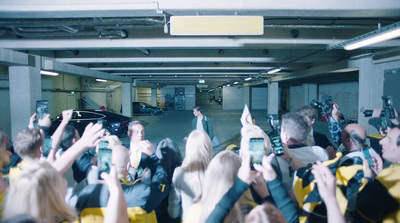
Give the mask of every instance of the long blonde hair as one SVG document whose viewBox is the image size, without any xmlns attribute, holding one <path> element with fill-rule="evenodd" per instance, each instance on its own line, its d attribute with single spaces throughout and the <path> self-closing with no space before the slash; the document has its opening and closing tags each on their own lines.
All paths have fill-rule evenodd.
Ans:
<svg viewBox="0 0 400 223">
<path fill-rule="evenodd" d="M 204 222 L 214 209 L 216 205 L 228 191 L 233 185 L 237 177 L 238 171 L 241 165 L 241 160 L 238 155 L 231 151 L 222 151 L 215 156 L 210 163 L 206 172 L 202 197 L 200 202 L 202 205 L 202 210 L 200 222 Z M 234 208 L 229 217 L 233 217 L 240 221 L 240 211 Z"/>
<path fill-rule="evenodd" d="M 22 214 L 27 214 L 32 217 L 41 222 L 59 222 L 64 221 L 73 222 L 77 217 L 76 212 L 66 204 L 65 200 L 66 186 L 66 182 L 62 175 L 58 172 L 46 161 L 40 161 L 37 163 L 33 164 L 23 171 L 21 175 L 13 181 L 6 196 L 4 207 L 4 219 L 10 218 Z"/>
<path fill-rule="evenodd" d="M 247 144 L 247 148 L 248 146 L 251 138 L 263 138 L 264 140 L 264 155 L 268 155 L 270 152 L 272 145 L 271 147 L 271 142 L 269 137 L 268 136 L 259 126 L 255 125 L 247 125 L 241 128 L 241 140 L 240 147 L 243 148 L 244 148 L 244 144 Z"/>
<path fill-rule="evenodd" d="M 189 136 L 186 144 L 185 157 L 182 163 L 182 169 L 186 172 L 190 174 L 193 181 L 192 186 L 196 195 L 202 194 L 202 186 L 206 169 L 212 158 L 212 147 L 211 140 L 207 133 L 201 130 L 193 130 Z"/>
</svg>

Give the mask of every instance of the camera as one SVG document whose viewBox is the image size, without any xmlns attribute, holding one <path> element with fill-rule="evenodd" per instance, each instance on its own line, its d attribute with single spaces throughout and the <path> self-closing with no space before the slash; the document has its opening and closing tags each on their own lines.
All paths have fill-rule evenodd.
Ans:
<svg viewBox="0 0 400 223">
<path fill-rule="evenodd" d="M 395 117 L 395 116 L 392 99 L 391 96 L 383 96 L 381 97 L 384 102 L 384 108 L 383 108 L 381 113 L 381 117 L 385 117 L 389 119 L 394 119 Z M 364 115 L 364 117 L 371 117 L 373 113 L 373 110 L 371 109 L 366 109 L 362 108 L 361 111 Z"/>
<path fill-rule="evenodd" d="M 382 127 L 382 130 L 386 130 L 387 126 L 391 127 L 393 123 L 389 120 L 392 119 L 396 119 L 395 114 L 391 96 L 383 96 L 381 97 L 384 102 L 384 107 L 381 112 L 380 117 L 370 118 L 368 122 L 369 122 L 369 124 L 375 127 L 379 132 Z M 364 115 L 364 117 L 370 117 L 374 114 L 372 109 L 366 109 L 362 108 L 361 111 Z"/>
<path fill-rule="evenodd" d="M 280 122 L 277 114 L 268 114 L 267 116 L 267 120 L 268 120 L 272 131 L 267 133 L 269 134 L 267 135 L 271 136 L 280 135 Z"/>
<path fill-rule="evenodd" d="M 271 140 L 272 145 L 274 154 L 278 156 L 284 154 L 283 145 L 281 144 L 280 131 L 281 125 L 277 114 L 270 114 L 266 116 L 269 121 L 270 125 L 272 131 L 271 131 L 267 133 Z"/>
<path fill-rule="evenodd" d="M 310 106 L 316 109 L 320 109 L 324 114 L 330 113 L 332 109 L 333 101 L 331 96 L 329 96 L 325 99 L 325 103 L 319 101 L 315 99 L 310 102 Z"/>
</svg>

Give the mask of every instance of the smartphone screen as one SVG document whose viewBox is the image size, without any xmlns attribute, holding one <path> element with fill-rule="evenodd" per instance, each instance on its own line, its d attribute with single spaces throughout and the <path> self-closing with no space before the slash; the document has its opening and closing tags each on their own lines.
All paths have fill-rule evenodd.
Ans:
<svg viewBox="0 0 400 223">
<path fill-rule="evenodd" d="M 279 135 L 277 136 L 271 137 L 271 141 L 272 145 L 275 155 L 282 155 L 284 154 L 283 145 L 281 144 L 281 140 Z"/>
<path fill-rule="evenodd" d="M 363 151 L 364 157 L 368 162 L 369 167 L 373 167 L 374 165 L 374 161 L 373 161 L 370 153 L 368 149 L 362 149 Z"/>
<path fill-rule="evenodd" d="M 108 142 L 104 141 L 101 141 L 99 144 L 99 150 L 97 162 L 98 168 L 98 178 L 101 179 L 100 175 L 101 175 L 102 172 L 106 172 L 109 173 L 112 165 L 112 150 L 108 148 Z"/>
<path fill-rule="evenodd" d="M 264 153 L 264 139 L 262 138 L 251 138 L 250 141 L 250 145 L 249 149 L 250 155 L 250 162 L 252 168 L 253 166 L 253 164 L 262 164 L 262 161 Z"/>
<path fill-rule="evenodd" d="M 48 108 L 48 100 L 37 100 L 36 103 L 36 110 L 37 118 L 39 119 L 43 119 L 48 113 L 49 115 Z"/>
</svg>

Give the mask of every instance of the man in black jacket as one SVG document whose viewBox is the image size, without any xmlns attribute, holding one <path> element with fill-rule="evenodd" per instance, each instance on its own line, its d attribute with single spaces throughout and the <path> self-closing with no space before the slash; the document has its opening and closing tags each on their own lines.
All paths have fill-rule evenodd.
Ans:
<svg viewBox="0 0 400 223">
<path fill-rule="evenodd" d="M 326 135 L 322 133 L 313 130 L 312 124 L 313 125 L 314 124 L 316 117 L 316 113 L 315 109 L 309 106 L 303 106 L 297 110 L 297 113 L 304 116 L 308 119 L 310 127 L 309 132 L 309 134 L 306 142 L 308 146 L 315 146 L 313 145 L 319 146 L 325 149 L 326 149 L 330 159 L 334 158 L 336 153 L 332 144 Z"/>
<path fill-rule="evenodd" d="M 145 157 L 141 162 L 144 167 L 150 170 L 152 176 L 143 176 L 133 183 L 129 183 L 126 177 L 130 168 L 129 155 L 129 150 L 123 146 L 118 145 L 112 148 L 112 165 L 114 165 L 118 174 L 127 204 L 128 211 L 128 215 L 131 221 L 136 222 L 157 222 L 156 216 L 154 210 L 169 193 L 170 187 L 170 183 L 167 175 L 165 171 L 162 167 L 159 160 L 155 154 L 153 145 L 148 141 L 144 139 L 138 146 Z M 102 222 L 103 214 L 101 209 L 106 207 L 108 202 L 109 194 L 108 190 L 104 184 L 93 184 L 86 187 L 80 192 L 75 206 L 79 213 L 83 223 L 85 219 L 97 219 L 93 222 Z"/>
</svg>

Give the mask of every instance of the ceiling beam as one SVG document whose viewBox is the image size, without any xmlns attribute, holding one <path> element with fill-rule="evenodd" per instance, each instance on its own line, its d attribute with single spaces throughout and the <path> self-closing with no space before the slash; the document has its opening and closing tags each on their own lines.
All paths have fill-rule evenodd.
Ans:
<svg viewBox="0 0 400 223">
<path fill-rule="evenodd" d="M 239 62 L 248 63 L 265 63 L 274 61 L 274 58 L 270 57 L 169 57 L 155 58 L 149 57 L 125 58 L 120 58 L 58 58 L 57 61 L 68 63 L 159 63 L 157 62 L 166 63 L 184 63 L 182 62 L 191 63 L 208 63 L 212 62 L 216 63 L 227 62 L 235 63 Z"/>
<path fill-rule="evenodd" d="M 88 77 L 103 79 L 122 82 L 127 82 L 127 83 L 131 82 L 131 78 L 123 77 L 119 76 L 111 75 L 108 73 L 93 70 L 86 68 L 68 64 L 57 61 L 51 58 L 43 57 L 42 58 L 42 70 L 53 71 L 72 75 Z"/>
<path fill-rule="evenodd" d="M 29 64 L 29 55 L 27 54 L 11 50 L 0 48 L 0 64 L 2 64 L 12 66 L 18 65 L 19 66 L 28 66 Z"/>
<path fill-rule="evenodd" d="M 348 70 L 349 72 L 354 70 L 354 69 L 358 67 L 353 66 L 351 62 L 348 61 L 350 60 L 343 60 L 337 62 L 312 68 L 303 71 L 297 72 L 287 75 L 278 75 L 274 77 L 269 78 L 270 83 L 271 82 L 277 82 L 297 79 L 310 77 L 313 76 L 326 73 L 334 73 L 337 71 L 343 71 L 341 72 Z"/>
</svg>

